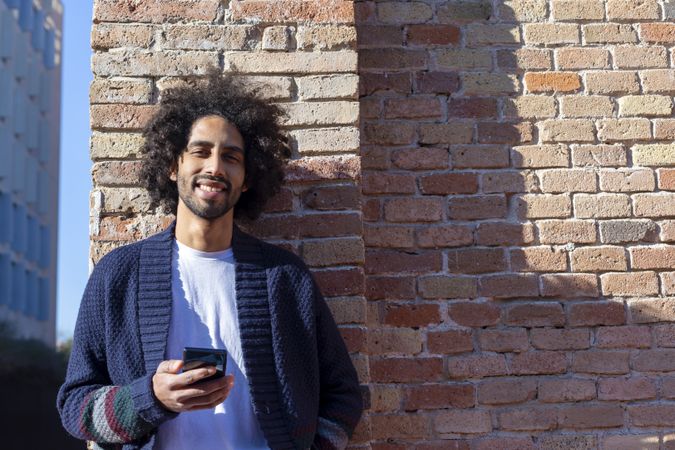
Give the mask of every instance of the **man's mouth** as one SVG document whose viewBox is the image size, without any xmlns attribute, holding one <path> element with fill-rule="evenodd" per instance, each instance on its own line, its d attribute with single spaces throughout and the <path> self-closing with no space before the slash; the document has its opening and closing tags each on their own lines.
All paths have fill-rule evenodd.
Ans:
<svg viewBox="0 0 675 450">
<path fill-rule="evenodd" d="M 200 179 L 195 182 L 196 187 L 202 191 L 212 193 L 225 191 L 225 190 L 229 189 L 229 185 L 225 182 L 218 181 L 210 179 Z"/>
</svg>

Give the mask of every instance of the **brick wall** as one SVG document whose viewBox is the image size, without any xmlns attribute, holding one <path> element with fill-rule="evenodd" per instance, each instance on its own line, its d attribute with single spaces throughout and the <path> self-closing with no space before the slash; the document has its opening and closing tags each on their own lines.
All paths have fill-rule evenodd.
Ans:
<svg viewBox="0 0 675 450">
<path fill-rule="evenodd" d="M 287 187 L 258 222 L 243 226 L 300 254 L 313 269 L 341 327 L 367 393 L 370 410 L 359 427 L 353 445 L 377 450 L 432 449 L 675 448 L 675 199 L 675 122 L 673 118 L 675 5 L 655 0 L 370 1 L 96 0 L 92 36 L 94 81 L 91 91 L 93 188 L 91 217 L 92 263 L 114 246 L 151 234 L 172 220 L 149 209 L 148 199 L 137 183 L 139 132 L 165 87 L 192 80 L 212 64 L 272 85 L 266 95 L 289 110 L 286 126 L 296 147 Z"/>
</svg>

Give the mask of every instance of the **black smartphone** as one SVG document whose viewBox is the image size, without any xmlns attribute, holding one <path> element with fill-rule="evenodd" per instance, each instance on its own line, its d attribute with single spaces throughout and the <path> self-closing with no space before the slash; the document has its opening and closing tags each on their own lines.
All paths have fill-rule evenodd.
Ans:
<svg viewBox="0 0 675 450">
<path fill-rule="evenodd" d="M 216 368 L 215 374 L 200 381 L 201 382 L 223 377 L 225 373 L 227 358 L 227 354 L 226 350 L 213 349 L 207 348 L 185 347 L 183 353 L 183 372 L 196 369 L 202 367 L 212 366 Z"/>
</svg>

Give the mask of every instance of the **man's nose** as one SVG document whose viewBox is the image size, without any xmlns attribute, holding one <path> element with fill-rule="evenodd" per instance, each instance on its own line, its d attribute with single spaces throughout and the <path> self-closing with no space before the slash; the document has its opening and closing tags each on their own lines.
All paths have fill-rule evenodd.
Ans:
<svg viewBox="0 0 675 450">
<path fill-rule="evenodd" d="M 205 170 L 208 174 L 215 176 L 224 176 L 224 163 L 221 158 L 219 153 L 213 152 L 206 161 L 206 165 Z"/>
</svg>

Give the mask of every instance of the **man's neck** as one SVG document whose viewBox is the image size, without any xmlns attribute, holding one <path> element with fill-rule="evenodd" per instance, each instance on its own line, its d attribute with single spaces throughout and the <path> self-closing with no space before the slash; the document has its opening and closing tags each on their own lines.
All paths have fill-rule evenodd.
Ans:
<svg viewBox="0 0 675 450">
<path fill-rule="evenodd" d="M 233 228 L 233 210 L 218 218 L 214 219 L 205 219 L 194 215 L 186 206 L 179 202 L 176 219 L 175 237 L 180 243 L 197 250 L 207 252 L 213 252 L 225 250 L 231 247 Z"/>
</svg>

